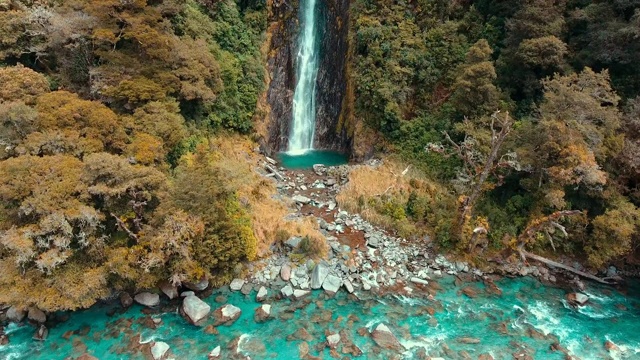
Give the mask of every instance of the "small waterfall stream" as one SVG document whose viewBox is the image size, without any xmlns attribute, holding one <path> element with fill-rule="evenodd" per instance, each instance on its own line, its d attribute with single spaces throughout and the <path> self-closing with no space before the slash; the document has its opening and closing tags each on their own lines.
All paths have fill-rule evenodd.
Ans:
<svg viewBox="0 0 640 360">
<path fill-rule="evenodd" d="M 317 21 L 316 0 L 301 0 L 300 11 L 302 24 L 297 61 L 297 82 L 294 93 L 293 106 L 293 118 L 290 130 L 288 149 L 289 154 L 302 154 L 313 148 L 316 118 L 316 83 L 319 64 L 319 46 L 317 35 Z"/>
</svg>

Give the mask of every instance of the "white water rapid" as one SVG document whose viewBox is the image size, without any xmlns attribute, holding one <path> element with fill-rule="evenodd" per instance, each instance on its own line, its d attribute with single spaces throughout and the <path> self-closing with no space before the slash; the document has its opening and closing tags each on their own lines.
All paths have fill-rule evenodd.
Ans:
<svg viewBox="0 0 640 360">
<path fill-rule="evenodd" d="M 319 63 L 316 21 L 316 0 L 302 0 L 300 6 L 302 26 L 297 57 L 297 82 L 294 93 L 293 106 L 293 118 L 290 130 L 288 149 L 289 154 L 302 154 L 313 148 L 316 114 L 316 82 Z"/>
</svg>

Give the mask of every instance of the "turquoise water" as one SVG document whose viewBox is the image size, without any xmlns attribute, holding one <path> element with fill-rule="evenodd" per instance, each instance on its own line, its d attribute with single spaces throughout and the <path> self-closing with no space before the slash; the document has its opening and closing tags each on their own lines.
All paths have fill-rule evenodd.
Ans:
<svg viewBox="0 0 640 360">
<path fill-rule="evenodd" d="M 326 330 L 335 332 L 345 329 L 353 341 L 365 354 L 359 358 L 374 359 L 388 359 L 390 354 L 377 348 L 371 338 L 357 333 L 360 328 L 371 329 L 381 322 L 387 324 L 407 349 L 402 358 L 415 358 L 420 350 L 431 356 L 441 356 L 447 359 L 456 358 L 466 351 L 474 360 L 482 353 L 491 353 L 495 359 L 512 359 L 512 353 L 525 348 L 536 359 L 564 359 L 564 353 L 550 351 L 550 345 L 555 341 L 581 359 L 606 359 L 608 354 L 603 345 L 607 339 L 616 343 L 622 350 L 612 354 L 614 358 L 640 359 L 640 333 L 638 327 L 640 316 L 640 293 L 633 287 L 626 296 L 609 288 L 598 288 L 589 292 L 591 304 L 578 310 L 570 309 L 564 302 L 565 291 L 544 286 L 532 279 L 506 279 L 496 283 L 502 290 L 502 296 L 485 291 L 483 284 L 464 284 L 477 288 L 478 296 L 472 299 L 460 294 L 460 287 L 455 286 L 451 277 L 439 281 L 441 289 L 436 292 L 434 301 L 390 296 L 360 300 L 342 293 L 329 300 L 319 290 L 305 301 L 271 300 L 273 319 L 261 324 L 256 323 L 253 318 L 254 310 L 260 305 L 254 301 L 255 293 L 247 296 L 222 290 L 205 299 L 214 309 L 228 302 L 242 308 L 242 316 L 232 326 L 219 326 L 217 335 L 207 334 L 204 327 L 189 326 L 175 311 L 175 306 L 165 306 L 146 316 L 137 304 L 124 313 L 107 314 L 120 306 L 96 306 L 88 310 L 71 314 L 68 320 L 51 328 L 48 340 L 44 343 L 30 340 L 35 328 L 27 325 L 9 327 L 10 345 L 0 347 L 0 359 L 61 359 L 82 354 L 85 350 L 102 360 L 119 359 L 143 359 L 144 355 L 127 350 L 128 344 L 137 345 L 139 333 L 142 342 L 154 340 L 168 342 L 176 359 L 203 359 L 214 348 L 220 344 L 224 355 L 230 342 L 241 335 L 240 350 L 253 359 L 298 359 L 301 341 L 290 338 L 299 328 L 305 328 L 313 338 L 308 343 L 311 355 L 330 358 L 329 350 L 323 346 Z M 478 338 L 479 344 L 468 344 L 458 341 L 462 337 Z M 163 321 L 157 329 L 151 329 L 152 317 Z"/>
<path fill-rule="evenodd" d="M 315 164 L 322 164 L 326 166 L 334 166 L 346 164 L 348 160 L 347 156 L 341 153 L 332 151 L 322 150 L 312 150 L 293 155 L 290 153 L 279 153 L 277 157 L 283 167 L 290 169 L 309 169 Z"/>
</svg>

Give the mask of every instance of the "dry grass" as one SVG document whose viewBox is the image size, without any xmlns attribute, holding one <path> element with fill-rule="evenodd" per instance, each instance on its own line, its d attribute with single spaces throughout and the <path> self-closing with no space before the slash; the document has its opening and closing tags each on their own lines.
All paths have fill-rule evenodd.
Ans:
<svg viewBox="0 0 640 360">
<path fill-rule="evenodd" d="M 377 168 L 362 166 L 351 171 L 348 184 L 343 188 L 337 197 L 337 201 L 340 207 L 350 212 L 360 213 L 362 217 L 372 223 L 382 226 L 391 231 L 396 231 L 402 237 L 420 236 L 428 231 L 424 224 L 414 222 L 406 216 L 405 210 L 409 197 L 412 192 L 435 201 L 436 197 L 444 191 L 440 186 L 428 180 L 420 173 L 410 168 L 403 176 L 402 174 L 407 168 L 406 164 L 386 159 L 382 165 Z"/>
<path fill-rule="evenodd" d="M 288 221 L 284 218 L 292 212 L 288 204 L 273 197 L 277 194 L 274 182 L 258 174 L 257 170 L 264 158 L 252 151 L 256 144 L 244 137 L 233 135 L 228 135 L 211 140 L 212 149 L 221 155 L 216 164 L 227 174 L 229 185 L 235 189 L 241 202 L 246 205 L 251 217 L 253 230 L 258 242 L 257 251 L 259 257 L 265 256 L 278 237 L 301 236 L 308 236 L 319 251 L 317 256 L 322 257 L 327 253 L 328 247 L 322 235 L 319 231 L 317 223 L 314 218 L 306 218 L 296 221 Z"/>
</svg>

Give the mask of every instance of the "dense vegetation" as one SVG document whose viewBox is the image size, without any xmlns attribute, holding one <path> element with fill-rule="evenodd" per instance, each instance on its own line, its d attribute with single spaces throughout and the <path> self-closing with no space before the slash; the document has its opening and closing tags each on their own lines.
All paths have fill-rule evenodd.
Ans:
<svg viewBox="0 0 640 360">
<path fill-rule="evenodd" d="M 414 2 L 372 1 L 360 0 L 354 6 L 351 37 L 354 48 L 355 116 L 383 134 L 387 140 L 386 150 L 395 153 L 454 190 L 457 196 L 440 195 L 439 205 L 434 207 L 434 194 L 415 187 L 387 193 L 386 198 L 371 200 L 376 214 L 427 226 L 441 243 L 466 253 L 478 247 L 498 250 L 523 244 L 541 251 L 556 251 L 586 258 L 596 269 L 621 256 L 631 254 L 637 246 L 640 221 L 638 189 L 638 145 L 640 53 L 638 47 L 640 8 L 639 1 L 553 0 L 447 2 L 424 0 Z M 525 233 L 546 220 L 551 225 L 525 241 Z M 456 209 L 455 213 L 444 214 L 442 209 Z M 416 213 L 416 203 L 425 209 Z M 554 213 L 560 222 L 549 220 Z"/>
</svg>

